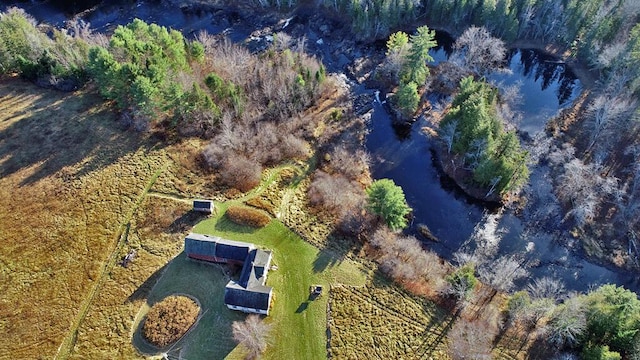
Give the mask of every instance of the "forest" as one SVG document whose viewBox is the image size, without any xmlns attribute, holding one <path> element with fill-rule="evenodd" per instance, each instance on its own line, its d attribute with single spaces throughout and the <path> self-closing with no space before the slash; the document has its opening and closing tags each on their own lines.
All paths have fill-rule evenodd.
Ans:
<svg viewBox="0 0 640 360">
<path fill-rule="evenodd" d="M 442 260 L 412 236 L 402 234 L 412 216 L 402 189 L 389 179 L 372 180 L 369 167 L 372 160 L 362 146 L 363 123 L 347 97 L 318 117 L 311 113 L 335 95 L 340 84 L 319 59 L 306 53 L 304 40 L 293 38 L 285 32 L 274 33 L 267 50 L 255 52 L 204 30 L 186 38 L 181 32 L 138 19 L 116 27 L 112 34 L 97 33 L 79 19 L 69 21 L 65 29 L 43 27 L 21 9 L 10 8 L 0 14 L 0 75 L 17 75 L 42 87 L 66 91 L 89 89 L 102 97 L 117 114 L 119 127 L 136 134 L 150 134 L 168 143 L 197 139 L 203 143 L 197 154 L 199 171 L 213 176 L 217 194 L 234 199 L 259 187 L 267 170 L 303 162 L 311 165 L 295 182 L 303 183 L 305 211 L 333 227 L 340 241 L 365 247 L 364 256 L 409 293 L 429 299 L 456 315 L 447 335 L 451 359 L 491 358 L 494 342 L 511 332 L 539 341 L 554 359 L 640 359 L 640 301 L 635 293 L 614 285 L 604 285 L 585 294 L 568 293 L 560 282 L 549 278 L 537 279 L 515 289 L 529 276 L 520 259 L 506 256 L 493 260 L 458 251 L 451 263 Z M 630 0 L 546 1 L 542 0 L 448 1 L 384 0 L 318 1 L 311 5 L 293 0 L 257 0 L 246 5 L 260 11 L 289 12 L 303 6 L 314 6 L 341 16 L 361 45 L 382 39 L 386 45 L 382 62 L 376 66 L 376 80 L 385 85 L 395 118 L 409 122 L 431 109 L 426 103 L 427 94 L 435 90 L 435 73 L 452 83 L 450 101 L 439 117 L 435 134 L 441 145 L 440 157 L 485 197 L 516 208 L 529 178 L 529 168 L 539 162 L 550 165 L 553 176 L 553 199 L 563 211 L 562 226 L 597 247 L 599 260 L 612 263 L 613 253 L 622 251 L 624 259 L 614 265 L 638 271 L 640 215 L 640 3 Z M 526 144 L 510 121 L 509 94 L 486 81 L 486 74 L 501 70 L 508 47 L 519 42 L 546 50 L 595 80 L 570 109 L 551 120 L 538 144 Z M 430 66 L 429 50 L 437 46 L 433 29 L 446 30 L 457 38 L 448 68 Z"/>
</svg>

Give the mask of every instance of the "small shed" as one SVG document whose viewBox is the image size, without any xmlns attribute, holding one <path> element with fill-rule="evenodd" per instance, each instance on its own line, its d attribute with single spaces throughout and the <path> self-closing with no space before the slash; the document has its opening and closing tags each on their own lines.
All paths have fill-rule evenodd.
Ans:
<svg viewBox="0 0 640 360">
<path fill-rule="evenodd" d="M 201 212 L 209 214 L 212 214 L 214 209 L 214 205 L 212 200 L 207 200 L 197 199 L 193 201 L 193 210 L 197 212 Z"/>
</svg>

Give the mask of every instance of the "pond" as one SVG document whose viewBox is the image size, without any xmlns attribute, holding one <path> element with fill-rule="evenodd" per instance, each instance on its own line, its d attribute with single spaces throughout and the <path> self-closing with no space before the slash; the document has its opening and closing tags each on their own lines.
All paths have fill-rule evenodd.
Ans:
<svg viewBox="0 0 640 360">
<path fill-rule="evenodd" d="M 372 172 L 375 179 L 389 178 L 403 188 L 408 202 L 413 209 L 413 221 L 406 232 L 421 238 L 417 231 L 417 224 L 426 224 L 440 242 L 425 242 L 425 246 L 450 260 L 455 252 L 460 250 L 473 251 L 478 245 L 496 256 L 513 255 L 527 262 L 532 279 L 547 276 L 562 280 L 568 290 L 585 291 L 591 287 L 606 283 L 615 283 L 636 291 L 640 288 L 638 281 L 635 277 L 591 263 L 582 257 L 578 240 L 565 238 L 565 233 L 556 229 L 545 229 L 539 224 L 527 224 L 509 210 L 501 211 L 489 209 L 466 195 L 438 169 L 431 150 L 431 139 L 421 132 L 427 120 L 420 119 L 408 127 L 394 125 L 384 106 L 376 102 L 373 109 L 366 145 L 373 158 Z M 547 120 L 569 104 L 580 94 L 581 88 L 579 81 L 564 64 L 535 50 L 527 49 L 515 49 L 510 51 L 508 59 L 510 73 L 490 75 L 489 81 L 519 86 L 522 99 L 516 109 L 522 116 L 520 131 L 532 135 L 543 130 Z M 531 184 L 541 192 L 552 192 L 546 168 L 540 167 L 532 171 Z M 451 53 L 450 47 L 446 45 L 434 49 L 432 55 L 437 62 L 444 61 Z M 445 36 L 440 35 L 440 39 L 448 40 Z M 560 223 L 561 218 L 553 219 Z"/>
</svg>

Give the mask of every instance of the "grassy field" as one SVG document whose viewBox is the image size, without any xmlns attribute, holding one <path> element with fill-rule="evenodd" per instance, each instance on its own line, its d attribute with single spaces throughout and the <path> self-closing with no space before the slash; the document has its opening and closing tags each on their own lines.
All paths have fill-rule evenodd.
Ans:
<svg viewBox="0 0 640 360">
<path fill-rule="evenodd" d="M 365 287 L 339 286 L 333 287 L 331 292 L 329 325 L 331 333 L 330 348 L 331 354 L 338 359 L 446 359 L 446 326 L 453 320 L 450 316 L 430 302 L 410 295 L 390 284 L 386 280 L 377 277 Z"/>
<path fill-rule="evenodd" d="M 333 254 L 322 252 L 304 241 L 277 221 L 273 221 L 262 229 L 253 229 L 237 225 L 220 215 L 223 209 L 218 209 L 218 215 L 195 225 L 194 232 L 213 234 L 226 238 L 250 242 L 273 250 L 273 264 L 279 268 L 269 273 L 267 284 L 274 287 L 274 304 L 269 316 L 263 320 L 273 324 L 272 343 L 264 357 L 268 359 L 319 359 L 326 358 L 326 324 L 327 294 L 313 301 L 309 301 L 309 285 L 322 284 L 328 288 L 331 284 L 364 285 L 366 276 L 356 264 L 349 260 L 335 262 L 326 260 Z M 207 265 L 184 260 L 184 256 L 180 255 L 170 265 L 150 295 L 149 300 L 161 298 L 173 292 L 183 292 L 194 296 L 203 302 L 203 309 L 208 310 L 196 328 L 179 343 L 174 350 L 185 359 L 222 358 L 230 354 L 231 358 L 242 356 L 241 347 L 231 352 L 235 345 L 230 336 L 231 321 L 241 319 L 245 316 L 226 309 L 223 303 L 224 286 L 228 280 L 218 266 Z M 197 278 L 191 285 L 192 277 Z"/>
<path fill-rule="evenodd" d="M 128 219 L 155 173 L 163 166 L 163 152 L 154 149 L 153 142 L 139 139 L 118 129 L 112 115 L 97 96 L 84 93 L 63 93 L 45 90 L 13 78 L 4 78 L 0 84 L 0 203 L 0 245 L 0 332 L 6 335 L 0 339 L 0 348 L 15 358 L 54 358 L 63 340 L 72 345 L 75 335 L 75 328 L 85 314 L 86 306 L 106 278 L 113 255 L 117 253 L 120 236 Z"/>
</svg>

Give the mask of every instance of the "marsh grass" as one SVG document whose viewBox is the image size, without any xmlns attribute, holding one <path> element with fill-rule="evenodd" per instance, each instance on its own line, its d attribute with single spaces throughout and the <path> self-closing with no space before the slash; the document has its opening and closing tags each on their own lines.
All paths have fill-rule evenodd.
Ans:
<svg viewBox="0 0 640 360">
<path fill-rule="evenodd" d="M 380 358 L 384 359 L 423 358 L 446 359 L 446 338 L 440 335 L 446 332 L 444 325 L 452 319 L 444 311 L 425 299 L 418 298 L 398 289 L 386 280 L 378 276 L 364 287 L 342 286 L 335 286 L 331 289 L 329 305 L 330 309 L 329 328 L 331 335 L 329 352 L 334 358 L 349 359 Z"/>
<path fill-rule="evenodd" d="M 144 138 L 120 130 L 111 112 L 98 97 L 88 92 L 63 93 L 41 89 L 15 78 L 3 78 L 0 87 L 0 203 L 0 243 L 3 249 L 0 255 L 0 331 L 5 334 L 0 341 L 0 348 L 15 358 L 41 358 L 66 357 L 76 344 L 75 355 L 84 348 L 91 348 L 102 357 L 111 352 L 118 354 L 129 346 L 130 315 L 109 316 L 91 301 L 129 306 L 125 301 L 130 294 L 121 283 L 129 284 L 132 292 L 177 252 L 173 247 L 171 251 L 155 250 L 161 260 L 147 261 L 147 254 L 141 252 L 125 274 L 115 265 L 141 231 L 127 219 L 135 209 L 153 176 L 168 160 L 163 149 L 151 138 Z M 118 340 L 110 340 L 109 332 L 117 333 Z M 64 340 L 69 346 L 56 353 Z M 151 239 L 164 239 L 161 231 Z M 143 264 L 149 273 L 136 269 Z M 146 244 L 149 249 L 163 248 Z"/>
<path fill-rule="evenodd" d="M 122 134 L 114 125 L 112 116 L 97 97 L 84 93 L 61 93 L 41 89 L 13 78 L 4 78 L 0 85 L 0 201 L 3 205 L 0 210 L 1 247 L 0 312 L 2 337 L 0 347 L 20 358 L 51 358 L 66 335 L 88 291 L 99 278 L 105 260 L 113 249 L 116 234 L 126 212 L 133 204 L 153 171 L 155 159 L 146 157 L 144 145 L 140 146 L 138 140 Z"/>
</svg>

